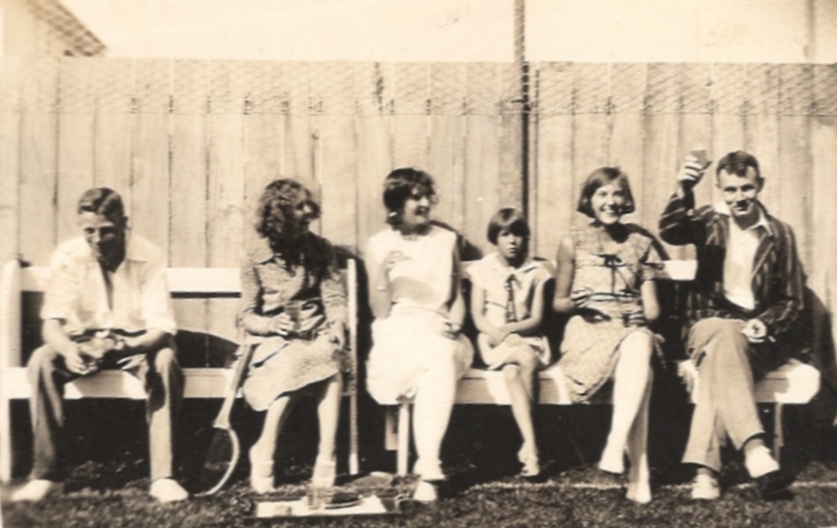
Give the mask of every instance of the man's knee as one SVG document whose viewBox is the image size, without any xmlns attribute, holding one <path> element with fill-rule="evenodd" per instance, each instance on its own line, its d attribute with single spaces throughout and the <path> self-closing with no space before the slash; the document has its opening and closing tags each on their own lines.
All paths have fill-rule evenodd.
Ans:
<svg viewBox="0 0 837 528">
<path fill-rule="evenodd" d="M 170 371 L 170 370 L 179 368 L 174 348 L 170 347 L 166 347 L 161 349 L 155 353 L 154 360 L 154 367 L 156 371 L 162 373 Z"/>
<path fill-rule="evenodd" d="M 698 322 L 691 328 L 689 339 L 689 347 L 692 353 L 697 353 L 706 352 L 710 348 L 734 348 L 743 350 L 747 350 L 747 341 L 742 332 L 743 326 L 743 322 L 736 319 L 709 318 Z"/>
</svg>

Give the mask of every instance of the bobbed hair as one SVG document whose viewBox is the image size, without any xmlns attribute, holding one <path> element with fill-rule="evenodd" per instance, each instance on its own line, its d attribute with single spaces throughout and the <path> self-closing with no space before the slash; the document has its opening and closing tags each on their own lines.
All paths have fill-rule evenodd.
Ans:
<svg viewBox="0 0 837 528">
<path fill-rule="evenodd" d="M 499 234 L 506 229 L 515 235 L 523 237 L 525 241 L 524 246 L 528 250 L 528 241 L 531 233 L 530 228 L 525 217 L 521 211 L 511 207 L 507 207 L 501 209 L 493 215 L 489 222 L 487 230 L 487 238 L 493 245 L 497 245 L 497 241 Z"/>
<path fill-rule="evenodd" d="M 125 218 L 124 205 L 120 195 L 115 191 L 106 187 L 90 188 L 83 193 L 78 202 L 77 211 L 78 214 L 87 213 L 91 213 L 102 216 L 115 224 L 120 224 L 124 222 Z"/>
<path fill-rule="evenodd" d="M 598 189 L 614 182 L 618 182 L 624 194 L 625 202 L 622 208 L 621 214 L 629 214 L 635 212 L 635 202 L 631 190 L 627 174 L 622 171 L 619 167 L 601 167 L 590 173 L 583 186 L 577 208 L 577 211 L 595 219 L 595 214 L 592 207 L 591 201 L 592 197 Z"/>
<path fill-rule="evenodd" d="M 430 175 L 418 169 L 412 168 L 398 168 L 389 173 L 384 181 L 383 202 L 388 212 L 387 223 L 394 227 L 402 223 L 403 208 L 407 200 L 415 193 L 428 198 L 433 205 L 437 200 L 435 184 Z"/>
<path fill-rule="evenodd" d="M 722 170 L 740 177 L 746 177 L 748 167 L 752 167 L 756 174 L 757 180 L 763 181 L 759 166 L 757 159 L 753 155 L 743 151 L 734 151 L 728 153 L 719 160 L 716 169 L 716 181 Z"/>
</svg>

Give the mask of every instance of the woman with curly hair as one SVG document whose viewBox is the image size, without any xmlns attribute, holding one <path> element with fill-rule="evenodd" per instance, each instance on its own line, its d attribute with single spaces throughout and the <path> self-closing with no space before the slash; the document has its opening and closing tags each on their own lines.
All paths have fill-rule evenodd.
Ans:
<svg viewBox="0 0 837 528">
<path fill-rule="evenodd" d="M 313 386 L 319 399 L 318 408 L 320 435 L 318 453 L 311 481 L 315 487 L 332 486 L 335 475 L 335 442 L 342 385 L 341 360 L 345 342 L 347 315 L 345 290 L 340 280 L 332 244 L 308 230 L 309 223 L 319 216 L 319 208 L 308 189 L 293 179 L 278 179 L 266 186 L 258 206 L 256 230 L 260 237 L 249 247 L 241 269 L 242 307 L 240 322 L 250 343 L 255 347 L 243 389 L 245 400 L 256 411 L 266 411 L 263 431 L 249 452 L 251 467 L 251 485 L 256 492 L 263 493 L 273 490 L 274 456 L 278 436 L 289 407 L 303 387 Z"/>
<path fill-rule="evenodd" d="M 436 194 L 432 179 L 424 172 L 409 167 L 392 171 L 385 180 L 383 198 L 388 214 L 389 228 L 371 237 L 366 256 L 369 273 L 369 297 L 375 321 L 372 326 L 373 346 L 369 359 L 367 389 L 377 401 L 388 403 L 407 397 L 414 397 L 413 427 L 418 458 L 412 470 L 421 477 L 414 498 L 425 501 L 436 500 L 435 482 L 444 479 L 439 457 L 441 444 L 447 428 L 455 397 L 457 382 L 470 366 L 473 354 L 471 344 L 460 332 L 465 312 L 460 286 L 460 275 L 456 233 L 431 223 L 430 213 Z"/>
</svg>

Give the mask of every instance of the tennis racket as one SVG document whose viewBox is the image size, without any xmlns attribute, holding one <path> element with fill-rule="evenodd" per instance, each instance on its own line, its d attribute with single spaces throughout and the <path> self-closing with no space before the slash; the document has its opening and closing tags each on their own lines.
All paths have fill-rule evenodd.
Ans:
<svg viewBox="0 0 837 528">
<path fill-rule="evenodd" d="M 213 424 L 215 431 L 205 458 L 200 480 L 200 488 L 208 490 L 200 495 L 212 495 L 221 489 L 226 483 L 232 474 L 239 459 L 241 450 L 239 440 L 230 422 L 231 411 L 238 391 L 246 374 L 255 345 L 251 343 L 242 342 L 240 349 L 241 354 L 236 364 L 233 376 L 226 392 L 222 406 Z"/>
</svg>

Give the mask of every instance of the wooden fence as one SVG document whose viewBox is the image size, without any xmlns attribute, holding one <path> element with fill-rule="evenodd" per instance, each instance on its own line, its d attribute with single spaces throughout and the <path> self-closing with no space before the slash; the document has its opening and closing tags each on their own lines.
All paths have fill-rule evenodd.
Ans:
<svg viewBox="0 0 837 528">
<path fill-rule="evenodd" d="M 837 170 L 837 67 L 830 65 L 695 64 L 597 64 L 550 63 L 530 64 L 529 114 L 524 109 L 519 71 L 513 64 L 295 63 L 64 58 L 21 63 L 0 59 L 0 255 L 5 259 L 17 253 L 35 264 L 45 264 L 55 243 L 76 233 L 74 207 L 80 192 L 93 185 L 109 185 L 124 194 L 135 229 L 166 249 L 171 266 L 237 266 L 246 240 L 252 236 L 252 206 L 265 183 L 283 174 L 319 183 L 324 215 L 316 229 L 336 243 L 361 252 L 366 239 L 385 225 L 380 193 L 383 176 L 396 166 L 421 166 L 436 178 L 442 195 L 435 216 L 461 232 L 477 249 L 489 250 L 484 233 L 488 218 L 502 205 L 527 206 L 534 231 L 534 252 L 550 257 L 570 225 L 581 182 L 594 167 L 618 163 L 630 176 L 638 207 L 633 219 L 656 232 L 657 218 L 674 186 L 674 176 L 684 155 L 694 146 L 705 145 L 713 159 L 738 148 L 757 155 L 767 181 L 763 196 L 769 210 L 795 228 L 809 284 L 831 313 L 837 300 L 837 193 L 832 179 Z M 201 329 L 216 317 L 231 322 L 231 305 L 215 313 L 210 305 L 205 316 L 184 315 L 184 325 Z M 710 178 L 697 189 L 700 203 L 720 198 Z M 672 249 L 673 256 L 688 256 L 689 250 Z"/>
</svg>

